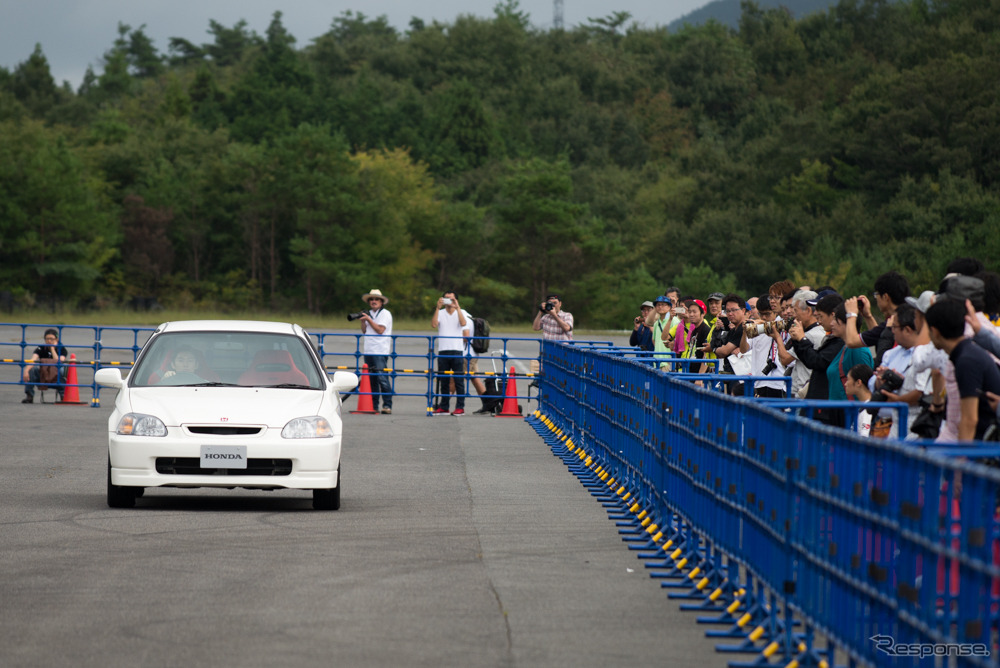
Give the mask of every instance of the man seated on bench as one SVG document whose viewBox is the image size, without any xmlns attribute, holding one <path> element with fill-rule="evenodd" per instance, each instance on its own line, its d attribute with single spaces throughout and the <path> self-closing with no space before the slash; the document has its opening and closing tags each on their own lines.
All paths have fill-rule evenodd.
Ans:
<svg viewBox="0 0 1000 668">
<path fill-rule="evenodd" d="M 23 380 L 25 384 L 25 397 L 21 403 L 33 403 L 36 384 L 42 391 L 51 387 L 56 388 L 57 393 L 61 395 L 63 380 L 59 372 L 64 367 L 55 365 L 56 361 L 61 365 L 65 363 L 68 355 L 66 348 L 59 344 L 59 332 L 51 327 L 44 332 L 45 345 L 35 348 L 31 359 L 23 371 Z"/>
</svg>

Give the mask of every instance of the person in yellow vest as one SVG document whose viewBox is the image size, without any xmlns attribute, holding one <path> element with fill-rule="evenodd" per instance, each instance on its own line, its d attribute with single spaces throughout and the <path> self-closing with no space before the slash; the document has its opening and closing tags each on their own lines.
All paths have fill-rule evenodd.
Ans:
<svg viewBox="0 0 1000 668">
<path fill-rule="evenodd" d="M 654 309 L 646 316 L 646 326 L 651 329 L 655 352 L 654 357 L 661 358 L 671 357 L 669 353 L 674 334 L 670 326 L 676 327 L 676 320 L 671 316 L 672 302 L 667 296 L 662 295 L 654 299 Z M 660 369 L 668 369 L 669 365 L 665 362 L 660 362 Z"/>
</svg>

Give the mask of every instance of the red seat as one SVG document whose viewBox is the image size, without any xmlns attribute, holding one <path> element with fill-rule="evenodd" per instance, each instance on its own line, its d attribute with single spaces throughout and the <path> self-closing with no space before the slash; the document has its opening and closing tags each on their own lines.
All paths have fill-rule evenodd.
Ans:
<svg viewBox="0 0 1000 668">
<path fill-rule="evenodd" d="M 244 372 L 236 382 L 245 386 L 262 385 L 296 384 L 309 386 L 309 381 L 305 374 L 296 367 L 290 353 L 284 350 L 263 350 L 257 352 L 248 371 Z"/>
</svg>

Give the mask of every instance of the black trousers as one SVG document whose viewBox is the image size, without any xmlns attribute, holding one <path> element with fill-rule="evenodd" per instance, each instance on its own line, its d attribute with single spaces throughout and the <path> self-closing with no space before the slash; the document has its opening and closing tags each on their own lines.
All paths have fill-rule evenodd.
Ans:
<svg viewBox="0 0 1000 668">
<path fill-rule="evenodd" d="M 453 379 L 455 383 L 456 409 L 464 409 L 465 398 L 464 357 L 462 351 L 439 351 L 438 356 L 438 372 L 452 371 L 452 375 L 440 373 L 438 377 L 438 394 L 441 395 L 438 400 L 438 407 L 448 410 L 450 402 L 449 382 Z"/>
</svg>

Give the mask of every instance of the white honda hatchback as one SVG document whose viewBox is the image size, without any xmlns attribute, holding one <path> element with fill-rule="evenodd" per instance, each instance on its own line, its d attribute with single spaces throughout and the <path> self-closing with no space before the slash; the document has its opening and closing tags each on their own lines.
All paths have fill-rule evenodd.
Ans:
<svg viewBox="0 0 1000 668">
<path fill-rule="evenodd" d="M 308 334 L 296 324 L 242 321 L 186 321 L 161 324 L 147 341 L 126 379 L 119 368 L 100 369 L 94 378 L 99 385 L 120 390 L 109 423 L 107 502 L 110 507 L 132 507 L 147 487 L 282 489 L 312 489 L 314 509 L 339 510 L 341 495 L 341 393 L 357 387 L 358 378 L 354 373 L 339 371 L 329 377 Z"/>
</svg>

